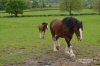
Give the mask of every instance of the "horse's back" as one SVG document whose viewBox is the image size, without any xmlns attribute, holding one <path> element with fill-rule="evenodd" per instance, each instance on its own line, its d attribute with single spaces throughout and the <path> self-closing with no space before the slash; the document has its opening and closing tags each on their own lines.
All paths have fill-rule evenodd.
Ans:
<svg viewBox="0 0 100 66">
<path fill-rule="evenodd" d="M 56 27 L 61 25 L 61 20 L 57 19 L 55 20 L 54 20 L 51 22 L 50 27 Z"/>
<path fill-rule="evenodd" d="M 43 31 L 43 25 L 41 23 L 38 27 L 39 31 Z"/>
<path fill-rule="evenodd" d="M 61 36 L 62 30 L 63 32 L 62 25 L 62 20 L 58 19 L 54 20 L 53 20 L 50 25 L 50 28 L 52 36 L 57 35 Z"/>
</svg>

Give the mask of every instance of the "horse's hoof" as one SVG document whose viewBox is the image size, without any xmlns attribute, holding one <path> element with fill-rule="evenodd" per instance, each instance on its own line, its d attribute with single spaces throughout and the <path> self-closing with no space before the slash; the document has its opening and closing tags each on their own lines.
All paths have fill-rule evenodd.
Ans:
<svg viewBox="0 0 100 66">
<path fill-rule="evenodd" d="M 74 61 L 72 62 L 76 61 L 76 57 L 74 56 L 69 57 L 71 58 L 71 61 Z"/>
<path fill-rule="evenodd" d="M 59 46 L 56 46 L 56 49 L 59 50 Z"/>
<path fill-rule="evenodd" d="M 59 50 L 53 50 L 53 52 L 57 52 Z"/>
<path fill-rule="evenodd" d="M 70 55 L 71 58 L 74 59 L 75 59 L 75 54 Z"/>
<path fill-rule="evenodd" d="M 54 52 L 57 52 L 58 50 L 56 48 L 52 51 Z"/>
</svg>

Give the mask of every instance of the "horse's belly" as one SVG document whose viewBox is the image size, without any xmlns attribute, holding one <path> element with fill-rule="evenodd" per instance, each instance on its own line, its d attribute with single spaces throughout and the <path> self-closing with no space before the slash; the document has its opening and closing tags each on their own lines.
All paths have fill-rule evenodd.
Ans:
<svg viewBox="0 0 100 66">
<path fill-rule="evenodd" d="M 55 36 L 56 35 L 63 38 L 64 34 L 64 31 L 62 30 L 58 30 L 55 32 Z"/>
</svg>

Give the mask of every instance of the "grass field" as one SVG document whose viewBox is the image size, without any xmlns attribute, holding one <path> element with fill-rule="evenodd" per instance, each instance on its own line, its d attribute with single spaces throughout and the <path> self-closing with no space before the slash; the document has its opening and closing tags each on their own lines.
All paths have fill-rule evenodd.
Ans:
<svg viewBox="0 0 100 66">
<path fill-rule="evenodd" d="M 43 56 L 44 55 L 51 53 L 53 48 L 53 42 L 51 37 L 50 30 L 48 30 L 46 34 L 46 38 L 44 39 L 40 39 L 39 36 L 38 28 L 37 28 L 40 23 L 43 22 L 48 22 L 50 25 L 50 22 L 54 19 L 59 18 L 57 19 L 62 19 L 66 16 L 61 17 L 63 16 L 52 16 L 50 17 L 11 17 L 13 18 L 9 17 L 0 18 L 0 62 L 1 66 L 2 66 L 3 63 L 12 62 L 16 62 L 23 61 L 29 58 L 33 58 L 37 59 Z M 84 28 L 83 34 L 83 38 L 82 42 L 79 43 L 77 40 L 76 36 L 75 35 L 73 39 L 72 40 L 72 46 L 74 46 L 75 45 L 80 47 L 81 48 L 79 52 L 80 52 L 80 55 L 92 55 L 92 56 L 96 55 L 92 53 L 97 52 L 100 50 L 100 17 L 99 15 L 95 15 L 91 16 L 92 15 L 85 16 L 85 15 L 83 16 L 74 16 L 83 22 Z M 62 47 L 64 48 L 66 44 L 63 38 L 62 40 L 61 38 L 60 42 Z M 97 46 L 96 48 L 92 48 L 92 49 L 90 48 L 95 46 Z M 86 46 L 88 45 L 88 47 L 84 47 Z M 88 49 L 89 48 L 91 49 Z"/>
</svg>

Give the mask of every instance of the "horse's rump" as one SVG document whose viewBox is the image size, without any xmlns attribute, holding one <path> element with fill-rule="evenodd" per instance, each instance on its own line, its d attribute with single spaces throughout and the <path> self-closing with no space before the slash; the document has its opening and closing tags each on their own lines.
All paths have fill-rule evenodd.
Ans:
<svg viewBox="0 0 100 66">
<path fill-rule="evenodd" d="M 58 19 L 56 19 L 52 21 L 50 25 L 50 28 L 52 36 L 58 35 L 59 37 L 63 37 L 63 33 L 65 33 L 63 31 L 62 20 Z"/>
</svg>

